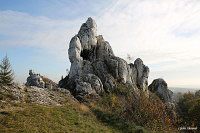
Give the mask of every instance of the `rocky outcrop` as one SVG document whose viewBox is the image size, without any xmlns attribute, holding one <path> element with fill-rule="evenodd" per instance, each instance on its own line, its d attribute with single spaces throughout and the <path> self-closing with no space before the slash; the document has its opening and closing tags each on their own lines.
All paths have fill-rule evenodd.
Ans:
<svg viewBox="0 0 200 133">
<path fill-rule="evenodd" d="M 41 77 L 40 74 L 36 74 L 31 70 L 29 70 L 29 77 L 27 79 L 26 85 L 29 86 L 36 86 L 42 88 L 46 87 L 45 86 L 45 83 Z"/>
<path fill-rule="evenodd" d="M 53 89 L 51 90 L 47 88 L 42 88 L 34 86 L 27 87 L 27 86 L 19 84 L 20 83 L 13 83 L 10 85 L 0 85 L 0 107 L 6 107 L 15 105 L 17 103 L 32 103 L 46 105 L 51 106 L 49 105 L 59 106 L 63 105 L 66 101 L 70 99 L 74 101 L 77 101 L 71 94 L 69 90 L 62 88 Z"/>
<path fill-rule="evenodd" d="M 163 79 L 159 78 L 159 79 L 152 80 L 154 81 L 149 85 L 149 90 L 158 96 L 163 102 L 164 103 L 166 104 L 167 109 L 169 113 L 169 116 L 174 120 L 178 119 L 177 118 L 176 112 L 176 108 L 172 98 L 173 93 L 172 91 L 168 89 L 168 85 L 167 84 Z"/>
<path fill-rule="evenodd" d="M 40 76 L 45 83 L 45 88 L 51 89 L 55 89 L 58 88 L 58 84 L 48 78 L 44 76 L 40 75 Z"/>
<path fill-rule="evenodd" d="M 46 105 L 51 106 L 49 105 L 60 106 L 66 102 L 66 97 L 70 97 L 69 98 L 74 100 L 75 102 L 76 100 L 71 94 L 68 90 L 60 88 L 56 91 L 53 91 L 46 88 L 41 88 L 33 86 L 32 86 L 26 89 L 26 98 L 29 98 L 25 100 L 31 103 Z"/>
<path fill-rule="evenodd" d="M 105 91 L 108 92 L 116 88 L 118 82 L 123 84 L 127 84 L 131 88 L 137 91 L 142 90 L 148 93 L 148 82 L 149 68 L 142 63 L 144 62 L 140 59 L 136 59 L 134 63 L 129 64 L 124 60 L 120 58 L 115 56 L 113 51 L 109 43 L 110 42 L 105 41 L 102 35 L 97 35 L 97 26 L 95 22 L 92 18 L 88 18 L 88 20 L 84 23 L 82 25 L 77 35 L 72 38 L 70 42 L 68 51 L 69 57 L 71 64 L 69 75 L 60 81 L 59 84 L 62 87 L 68 88 L 70 90 L 74 93 L 83 95 L 92 94 L 100 94 Z"/>
<path fill-rule="evenodd" d="M 18 84 L 20 83 L 13 83 L 9 85 L 0 85 L 0 102 L 1 100 L 3 101 L 4 99 L 1 99 L 1 94 L 4 95 L 5 95 L 13 100 L 13 102 L 17 103 L 22 102 L 24 102 L 24 87 L 26 86 L 22 85 Z"/>
<path fill-rule="evenodd" d="M 76 89 L 78 93 L 83 95 L 88 94 L 99 94 L 103 92 L 104 91 L 103 89 L 103 85 L 100 79 L 96 76 L 92 74 L 85 74 L 87 75 L 82 75 L 76 82 L 77 86 L 76 84 Z"/>
<path fill-rule="evenodd" d="M 39 74 L 34 73 L 33 70 L 29 70 L 29 77 L 27 79 L 26 86 L 34 86 L 42 88 L 54 89 L 59 87 L 58 86 L 57 83 L 54 82 L 48 78 Z"/>
<path fill-rule="evenodd" d="M 155 79 L 149 86 L 149 90 L 154 93 L 162 100 L 166 103 L 171 103 L 173 102 L 172 99 L 173 92 L 172 91 L 168 89 L 167 83 L 162 79 Z"/>
</svg>

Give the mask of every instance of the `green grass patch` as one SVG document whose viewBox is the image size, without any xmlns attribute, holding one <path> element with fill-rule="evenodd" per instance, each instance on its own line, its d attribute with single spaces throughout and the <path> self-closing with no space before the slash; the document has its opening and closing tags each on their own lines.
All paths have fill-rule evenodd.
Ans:
<svg viewBox="0 0 200 133">
<path fill-rule="evenodd" d="M 128 122 L 122 119 L 118 116 L 118 114 L 109 113 L 101 110 L 102 109 L 96 109 L 94 110 L 93 111 L 95 115 L 96 115 L 98 120 L 99 120 L 103 123 L 111 127 L 116 130 L 126 133 L 148 133 L 148 131 L 142 127 L 138 126 L 137 126 L 133 123 Z"/>
<path fill-rule="evenodd" d="M 0 112 L 0 132 L 25 132 L 29 133 L 36 132 L 44 133 L 65 132 L 87 132 L 85 133 L 92 132 L 121 132 L 118 130 L 116 130 L 109 126 L 105 125 L 105 124 L 100 122 L 93 113 L 89 111 L 83 112 L 79 106 L 81 105 L 69 102 L 64 106 L 58 107 L 60 106 L 48 107 L 39 105 L 29 104 L 25 104 L 20 106 L 25 108 L 23 109 L 25 110 L 5 111 Z"/>
</svg>

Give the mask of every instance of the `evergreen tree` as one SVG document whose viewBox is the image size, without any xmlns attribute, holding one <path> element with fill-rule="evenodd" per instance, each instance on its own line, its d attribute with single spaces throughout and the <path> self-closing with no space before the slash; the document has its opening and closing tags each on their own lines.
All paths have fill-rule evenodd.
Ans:
<svg viewBox="0 0 200 133">
<path fill-rule="evenodd" d="M 14 75 L 13 71 L 11 67 L 11 65 L 9 61 L 9 58 L 6 56 L 5 56 L 2 61 L 0 65 L 0 83 L 8 85 L 8 84 L 12 83 L 13 79 L 14 79 Z"/>
</svg>

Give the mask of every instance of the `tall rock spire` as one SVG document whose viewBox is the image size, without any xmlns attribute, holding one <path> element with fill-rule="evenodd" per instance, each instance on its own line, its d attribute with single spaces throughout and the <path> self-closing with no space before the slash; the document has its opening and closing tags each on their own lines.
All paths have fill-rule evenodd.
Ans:
<svg viewBox="0 0 200 133">
<path fill-rule="evenodd" d="M 130 88 L 136 91 L 143 90 L 148 93 L 148 82 L 149 68 L 142 63 L 144 62 L 140 59 L 137 59 L 134 64 L 129 64 L 124 60 L 120 58 L 115 56 L 109 42 L 105 41 L 102 35 L 97 36 L 97 27 L 96 23 L 92 18 L 88 18 L 86 22 L 82 24 L 82 25 L 77 35 L 76 35 L 71 39 L 68 52 L 71 65 L 70 71 L 68 76 L 64 79 L 60 81 L 61 87 L 69 88 L 73 92 L 78 95 L 97 94 L 103 93 L 104 91 L 108 91 L 112 89 L 115 89 L 117 85 L 116 82 L 117 80 L 120 83 L 127 84 Z"/>
</svg>

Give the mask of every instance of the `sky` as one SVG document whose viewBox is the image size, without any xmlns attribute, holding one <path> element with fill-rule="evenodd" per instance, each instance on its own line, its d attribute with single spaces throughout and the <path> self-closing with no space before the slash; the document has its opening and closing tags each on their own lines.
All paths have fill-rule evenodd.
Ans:
<svg viewBox="0 0 200 133">
<path fill-rule="evenodd" d="M 12 0 L 0 0 L 0 60 L 7 54 L 9 58 L 15 73 L 15 81 L 25 83 L 27 78 L 29 69 L 33 69 L 36 72 L 48 77 L 58 83 L 62 75 L 66 77 L 66 69 L 70 69 L 70 63 L 68 57 L 68 48 L 70 40 L 78 31 L 82 23 L 86 21 L 88 17 L 92 17 L 96 21 L 98 30 L 97 33 L 104 36 L 104 39 L 110 43 L 116 56 L 126 59 L 128 53 L 134 58 L 133 63 L 136 58 L 141 58 L 146 66 L 150 67 L 149 84 L 153 79 L 162 78 L 167 82 L 169 87 L 200 88 L 200 0 L 100 0 Z"/>
</svg>

